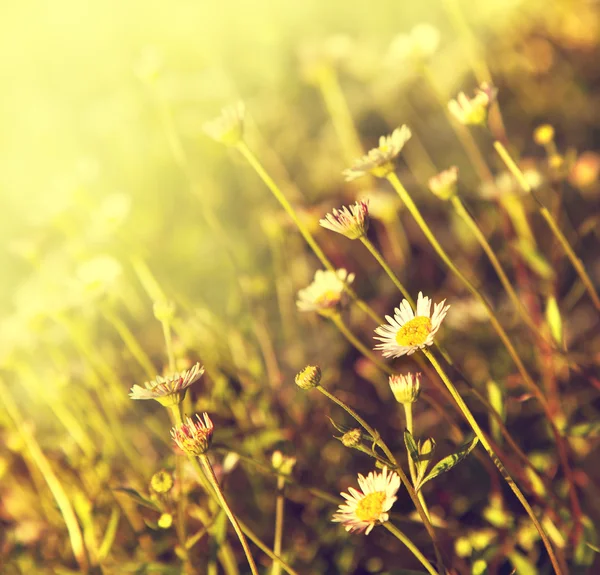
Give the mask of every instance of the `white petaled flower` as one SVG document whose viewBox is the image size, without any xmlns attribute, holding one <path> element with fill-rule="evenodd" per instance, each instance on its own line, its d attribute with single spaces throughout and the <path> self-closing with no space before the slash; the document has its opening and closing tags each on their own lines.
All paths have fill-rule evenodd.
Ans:
<svg viewBox="0 0 600 575">
<path fill-rule="evenodd" d="M 166 407 L 170 407 L 179 404 L 184 399 L 187 388 L 199 379 L 204 374 L 204 368 L 197 362 L 191 369 L 165 377 L 159 375 L 152 381 L 144 383 L 144 387 L 135 384 L 131 389 L 129 395 L 130 399 L 139 400 L 154 399 Z"/>
<path fill-rule="evenodd" d="M 458 94 L 456 100 L 451 100 L 448 104 L 448 109 L 451 113 L 461 124 L 468 125 L 485 125 L 487 121 L 489 105 L 495 100 L 497 93 L 497 89 L 488 83 L 482 83 L 476 91 L 474 98 L 470 99 L 462 92 Z"/>
<path fill-rule="evenodd" d="M 209 449 L 214 429 L 214 426 L 207 413 L 203 413 L 203 418 L 196 414 L 197 421 L 192 420 L 189 416 L 181 425 L 172 428 L 171 433 L 172 439 L 178 447 L 188 455 L 197 456 L 204 454 Z"/>
<path fill-rule="evenodd" d="M 456 166 L 452 166 L 452 167 L 439 173 L 435 176 L 431 177 L 428 182 L 428 186 L 431 192 L 442 200 L 449 200 L 456 192 L 457 187 L 458 169 Z"/>
<path fill-rule="evenodd" d="M 328 315 L 334 312 L 347 301 L 347 296 L 345 292 L 345 287 L 353 282 L 355 275 L 352 273 L 349 274 L 345 269 L 339 269 L 334 272 L 329 270 L 317 270 L 313 282 L 307 287 L 298 292 L 298 297 L 297 306 L 300 311 L 315 311 L 323 315 Z"/>
<path fill-rule="evenodd" d="M 328 213 L 325 218 L 321 219 L 319 223 L 323 227 L 343 235 L 350 239 L 356 239 L 366 235 L 369 225 L 369 215 L 368 200 L 359 200 L 353 205 L 348 207 L 344 206 L 340 209 L 333 209 L 332 213 Z"/>
<path fill-rule="evenodd" d="M 378 147 L 370 150 L 368 154 L 356 160 L 351 168 L 344 170 L 343 174 L 346 181 L 351 181 L 369 173 L 378 178 L 383 178 L 395 170 L 393 161 L 399 154 L 406 143 L 412 135 L 410 130 L 406 125 L 402 125 L 400 128 L 396 128 L 391 135 L 385 136 L 381 136 Z"/>
<path fill-rule="evenodd" d="M 349 486 L 348 493 L 340 493 L 346 501 L 338 507 L 337 513 L 333 515 L 332 521 L 342 523 L 347 532 L 364 532 L 367 536 L 375 525 L 383 523 L 389 520 L 389 511 L 397 499 L 396 494 L 400 486 L 400 479 L 398 475 L 384 467 L 381 473 L 371 471 L 366 478 L 362 475 L 358 474 L 358 482 L 362 492 Z"/>
<path fill-rule="evenodd" d="M 431 310 L 432 301 L 419 291 L 415 313 L 406 299 L 401 302 L 399 307 L 394 309 L 394 317 L 386 316 L 387 324 L 375 328 L 376 339 L 382 342 L 376 345 L 374 349 L 382 351 L 383 356 L 395 358 L 405 355 L 410 355 L 419 349 L 432 345 L 436 334 L 450 306 L 445 306 L 445 300 L 435 305 L 432 315 Z"/>
<path fill-rule="evenodd" d="M 235 146 L 243 139 L 245 108 L 244 102 L 238 101 L 236 104 L 223 108 L 220 116 L 204 124 L 203 127 L 205 133 L 215 140 L 228 146 Z"/>
<path fill-rule="evenodd" d="M 405 375 L 394 374 L 389 377 L 389 384 L 395 398 L 399 403 L 406 404 L 414 403 L 419 397 L 421 389 L 421 373 L 409 373 Z"/>
</svg>

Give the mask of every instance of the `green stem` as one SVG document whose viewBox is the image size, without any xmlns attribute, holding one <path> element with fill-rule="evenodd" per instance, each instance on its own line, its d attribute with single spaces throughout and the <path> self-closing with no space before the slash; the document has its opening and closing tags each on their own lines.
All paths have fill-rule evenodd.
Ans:
<svg viewBox="0 0 600 575">
<path fill-rule="evenodd" d="M 343 409 L 352 417 L 369 433 L 373 440 L 382 450 L 388 459 L 393 465 L 408 493 L 420 517 L 423 524 L 431 539 L 433 544 L 437 562 L 442 566 L 444 565 L 441 553 L 438 547 L 437 538 L 433 527 L 411 483 L 391 451 L 375 429 L 370 426 L 361 416 L 348 405 L 320 385 L 315 388 L 337 405 Z"/>
<path fill-rule="evenodd" d="M 413 309 L 415 309 L 415 304 L 409 293 L 389 266 L 381 254 L 366 236 L 362 236 L 360 239 L 387 274 L 404 297 L 410 304 Z"/>
<path fill-rule="evenodd" d="M 529 503 L 496 454 L 487 439 L 471 412 L 456 388 L 434 356 L 426 347 L 422 351 L 437 372 L 473 430 L 479 439 L 482 445 L 516 496 L 531 519 L 540 535 L 548 553 L 556 574 L 561 575 L 562 572 L 549 539 Z"/>
<path fill-rule="evenodd" d="M 438 575 L 438 573 L 431 564 L 419 550 L 401 530 L 388 521 L 383 524 L 384 527 L 405 545 L 431 575 Z"/>
<path fill-rule="evenodd" d="M 495 149 L 507 167 L 516 179 L 525 192 L 531 193 L 538 205 L 540 213 L 563 248 L 589 294 L 593 302 L 596 309 L 600 311 L 600 298 L 582 262 L 575 253 L 550 212 L 543 204 L 533 191 L 529 183 L 526 179 L 522 171 L 510 155 L 502 143 L 497 140 L 493 142 Z"/>
<path fill-rule="evenodd" d="M 284 476 L 278 476 L 277 481 L 276 515 L 275 516 L 275 534 L 273 548 L 273 553 L 278 556 L 281 555 L 283 531 L 284 512 L 285 500 L 284 496 L 285 480 Z M 281 566 L 277 561 L 273 561 L 271 575 L 280 575 L 281 571 Z"/>
<path fill-rule="evenodd" d="M 405 403 L 403 405 L 405 413 L 406 423 L 406 428 L 414 438 L 413 414 L 412 411 L 412 403 Z M 416 486 L 417 476 L 415 464 L 407 448 L 407 453 L 411 478 L 414 486 Z M 425 513 L 430 521 L 432 520 L 423 494 L 421 490 L 417 491 L 417 495 Z"/>
<path fill-rule="evenodd" d="M 200 460 L 206 476 L 210 482 L 221 506 L 227 515 L 239 539 L 244 551 L 250 567 L 252 575 L 258 575 L 258 571 L 246 539 L 238 521 L 229 506 L 220 487 L 209 460 L 206 454 L 200 455 Z"/>
<path fill-rule="evenodd" d="M 384 363 L 351 332 L 339 313 L 335 313 L 327 317 L 330 317 L 332 321 L 345 338 L 360 352 L 380 369 L 389 375 L 393 375 L 394 371 L 389 366 Z"/>
<path fill-rule="evenodd" d="M 266 185 L 295 224 L 303 237 L 322 264 L 327 270 L 335 271 L 335 268 L 324 253 L 306 226 L 298 216 L 293 208 L 279 187 L 264 168 L 255 155 L 242 140 L 236 147 Z M 378 323 L 384 323 L 379 316 L 368 304 L 358 297 L 356 293 L 350 285 L 345 284 L 344 288 L 360 309 Z"/>
<path fill-rule="evenodd" d="M 478 241 L 484 251 L 488 257 L 498 276 L 507 294 L 510 298 L 517 311 L 522 319 L 535 335 L 547 342 L 547 338 L 542 334 L 527 312 L 520 300 L 489 243 L 475 221 L 470 214 L 458 196 L 454 195 L 451 200 L 456 213 L 462 218 Z"/>
</svg>

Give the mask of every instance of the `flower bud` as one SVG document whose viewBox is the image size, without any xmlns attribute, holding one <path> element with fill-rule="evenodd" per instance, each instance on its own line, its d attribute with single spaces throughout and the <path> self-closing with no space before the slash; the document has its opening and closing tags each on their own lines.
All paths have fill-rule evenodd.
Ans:
<svg viewBox="0 0 600 575">
<path fill-rule="evenodd" d="M 303 370 L 298 373 L 295 378 L 295 382 L 298 387 L 305 390 L 308 390 L 318 386 L 321 380 L 321 370 L 319 366 L 306 366 Z"/>
<path fill-rule="evenodd" d="M 406 375 L 397 375 L 397 374 L 390 376 L 389 381 L 390 386 L 396 400 L 400 403 L 405 404 L 409 404 L 413 403 L 417 400 L 420 393 L 421 373 L 410 373 Z"/>
<path fill-rule="evenodd" d="M 361 430 L 359 428 L 355 428 L 343 434 L 343 436 L 340 439 L 344 446 L 351 448 L 358 447 L 356 446 L 360 445 L 362 434 Z"/>
</svg>

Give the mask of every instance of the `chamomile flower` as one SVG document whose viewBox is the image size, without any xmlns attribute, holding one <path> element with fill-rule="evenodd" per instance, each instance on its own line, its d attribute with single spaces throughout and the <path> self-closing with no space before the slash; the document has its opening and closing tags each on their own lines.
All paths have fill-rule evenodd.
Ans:
<svg viewBox="0 0 600 575">
<path fill-rule="evenodd" d="M 214 426 L 207 413 L 203 413 L 203 418 L 196 414 L 197 421 L 192 420 L 189 416 L 181 425 L 172 428 L 171 433 L 172 439 L 178 447 L 188 455 L 197 456 L 204 454 L 210 446 L 214 429 Z"/>
<path fill-rule="evenodd" d="M 383 178 L 395 170 L 393 161 L 400 153 L 406 143 L 412 135 L 410 130 L 405 124 L 399 128 L 396 128 L 392 134 L 387 136 L 381 136 L 379 142 L 379 146 L 370 150 L 368 154 L 356 160 L 351 168 L 344 170 L 343 175 L 348 182 L 370 173 L 377 178 Z"/>
<path fill-rule="evenodd" d="M 152 381 L 144 383 L 144 387 L 135 384 L 131 389 L 129 395 L 130 399 L 139 400 L 154 399 L 166 407 L 170 407 L 179 404 L 184 399 L 187 388 L 199 379 L 204 374 L 204 369 L 198 362 L 191 369 L 165 377 L 159 375 Z"/>
<path fill-rule="evenodd" d="M 369 225 L 369 215 L 368 200 L 359 200 L 354 205 L 349 207 L 343 206 L 340 210 L 335 209 L 319 222 L 321 226 L 328 229 L 345 236 L 350 239 L 356 239 L 366 235 Z"/>
<path fill-rule="evenodd" d="M 228 146 L 236 146 L 243 138 L 245 108 L 244 102 L 238 101 L 236 104 L 223 108 L 220 116 L 204 124 L 203 128 L 205 133 L 216 141 L 224 144 Z"/>
<path fill-rule="evenodd" d="M 332 518 L 333 522 L 342 523 L 347 532 L 364 532 L 367 536 L 375 525 L 389 521 L 389 511 L 397 499 L 396 494 L 400 486 L 400 479 L 398 475 L 384 467 L 381 473 L 371 471 L 366 478 L 362 475 L 358 474 L 358 482 L 362 492 L 349 486 L 348 493 L 340 493 L 347 501 L 339 506 L 337 512 Z"/>
<path fill-rule="evenodd" d="M 456 192 L 457 187 L 458 169 L 456 166 L 452 166 L 452 167 L 439 173 L 435 176 L 431 177 L 428 182 L 428 186 L 431 192 L 439 198 L 443 200 L 449 200 Z"/>
<path fill-rule="evenodd" d="M 497 93 L 497 89 L 489 84 L 484 82 L 476 91 L 475 96 L 470 100 L 463 92 L 459 93 L 455 100 L 451 100 L 448 104 L 448 109 L 451 113 L 461 124 L 468 125 L 487 125 L 488 109 L 491 103 L 495 100 Z"/>
<path fill-rule="evenodd" d="M 349 274 L 345 269 L 339 269 L 335 271 L 325 270 L 317 270 L 313 282 L 307 287 L 299 291 L 297 305 L 300 311 L 315 311 L 323 315 L 328 315 L 335 311 L 348 300 L 345 291 L 345 286 L 351 284 L 356 276 L 352 273 Z"/>
<path fill-rule="evenodd" d="M 435 305 L 432 315 L 431 310 L 432 301 L 419 291 L 415 314 L 406 298 L 401 302 L 399 307 L 394 309 L 394 317 L 386 316 L 388 323 L 375 329 L 376 339 L 382 342 L 376 345 L 374 349 L 382 351 L 383 356 L 396 358 L 405 355 L 410 355 L 419 349 L 432 345 L 436 334 L 450 306 L 445 306 L 445 300 Z"/>
</svg>

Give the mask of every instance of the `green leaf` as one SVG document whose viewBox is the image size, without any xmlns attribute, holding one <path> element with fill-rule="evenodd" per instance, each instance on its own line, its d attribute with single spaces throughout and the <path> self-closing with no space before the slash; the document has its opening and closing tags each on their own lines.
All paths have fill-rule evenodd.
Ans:
<svg viewBox="0 0 600 575">
<path fill-rule="evenodd" d="M 534 565 L 523 555 L 515 551 L 507 554 L 510 561 L 519 575 L 537 575 L 538 571 L 535 565 Z"/>
<path fill-rule="evenodd" d="M 436 447 L 436 441 L 432 438 L 427 438 L 423 440 L 418 440 L 417 446 L 418 454 L 418 461 L 416 464 L 416 479 L 417 485 L 421 483 L 433 458 Z"/>
<path fill-rule="evenodd" d="M 113 491 L 121 492 L 124 493 L 139 504 L 154 510 L 159 511 L 161 510 L 156 506 L 154 502 L 144 497 L 135 490 L 131 488 L 125 487 L 118 487 L 113 489 Z"/>
<path fill-rule="evenodd" d="M 412 435 L 409 430 L 405 430 L 404 435 L 404 439 L 409 455 L 416 465 L 419 463 L 419 457 L 417 445 Z"/>
<path fill-rule="evenodd" d="M 475 447 L 479 440 L 475 436 L 472 440 L 465 444 L 455 453 L 444 458 L 435 465 L 427 476 L 420 483 L 416 488 L 420 490 L 425 483 L 448 471 L 454 467 L 469 455 L 469 454 Z"/>
<path fill-rule="evenodd" d="M 595 421 L 591 422 L 585 422 L 576 424 L 569 428 L 566 432 L 567 435 L 573 437 L 597 437 L 600 433 L 600 421 Z"/>
<path fill-rule="evenodd" d="M 521 240 L 513 243 L 530 269 L 543 279 L 552 279 L 554 276 L 554 271 L 552 267 L 540 252 L 529 242 L 525 240 Z"/>
<path fill-rule="evenodd" d="M 547 301 L 546 310 L 546 320 L 548 323 L 552 337 L 558 345 L 562 345 L 563 339 L 562 321 L 557 301 L 554 296 L 550 296 Z"/>
</svg>

